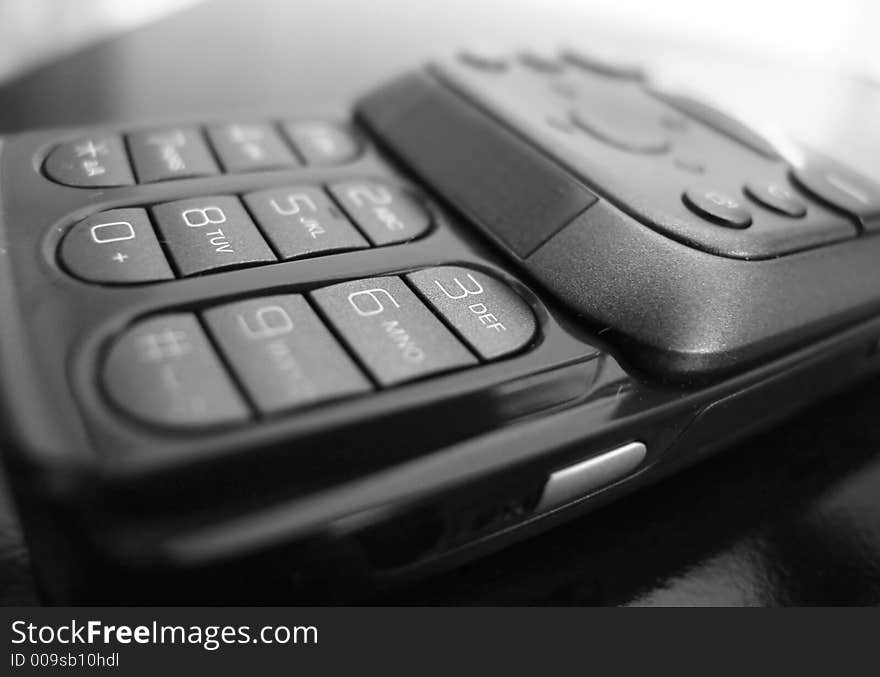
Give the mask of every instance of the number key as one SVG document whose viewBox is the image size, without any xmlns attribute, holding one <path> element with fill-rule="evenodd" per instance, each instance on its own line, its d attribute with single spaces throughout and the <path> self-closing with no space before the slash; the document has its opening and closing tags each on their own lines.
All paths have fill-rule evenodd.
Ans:
<svg viewBox="0 0 880 677">
<path fill-rule="evenodd" d="M 423 206 L 401 189 L 382 181 L 363 180 L 336 183 L 330 187 L 330 192 L 359 227 L 374 244 L 380 246 L 411 240 L 426 233 L 431 225 L 430 215 Z"/>
<path fill-rule="evenodd" d="M 418 291 L 480 356 L 487 360 L 495 359 L 522 349 L 531 341 L 537 330 L 536 320 L 532 311 L 522 298 L 506 284 L 484 273 L 459 267 L 443 266 L 410 273 L 407 278 Z"/>
<path fill-rule="evenodd" d="M 69 271 L 80 278 L 89 281 L 116 284 L 142 283 L 172 279 L 174 276 L 162 251 L 146 213 L 143 209 L 132 208 L 106 211 L 92 216 L 76 224 L 64 238 L 60 251 L 60 260 Z"/>
<path fill-rule="evenodd" d="M 166 128 L 133 132 L 128 135 L 128 142 L 134 166 L 139 182 L 144 183 L 214 175 L 220 172 L 198 128 Z"/>
<path fill-rule="evenodd" d="M 296 121 L 283 124 L 283 128 L 291 142 L 304 159 L 307 165 L 314 166 L 329 166 L 341 164 L 353 161 L 357 156 L 360 150 L 359 143 L 349 130 L 333 123 L 322 121 Z"/>
<path fill-rule="evenodd" d="M 156 205 L 152 210 L 158 228 L 181 275 L 188 276 L 211 270 L 218 270 L 275 261 L 275 257 L 237 198 L 233 196 L 215 196 L 203 198 L 188 199 Z"/>
<path fill-rule="evenodd" d="M 269 413 L 370 390 L 371 384 L 336 341 L 301 295 L 283 295 L 238 302 L 211 309 L 204 314 L 205 321 L 240 380 L 261 412 Z"/>
<path fill-rule="evenodd" d="M 226 172 L 264 171 L 274 169 L 283 169 L 298 166 L 297 160 L 272 125 L 261 123 L 224 123 L 209 126 L 207 132 L 210 140 Z"/>
<path fill-rule="evenodd" d="M 312 298 L 337 331 L 350 346 L 380 384 L 386 386 L 474 364 L 477 360 L 443 325 L 399 277 L 382 277 L 347 282 L 312 292 Z"/>
<path fill-rule="evenodd" d="M 266 236 L 283 259 L 301 258 L 321 253 L 328 253 L 369 247 L 368 243 L 342 212 L 321 189 L 313 186 L 294 186 L 288 188 L 270 189 L 245 195 L 244 200 L 251 213 Z"/>
</svg>

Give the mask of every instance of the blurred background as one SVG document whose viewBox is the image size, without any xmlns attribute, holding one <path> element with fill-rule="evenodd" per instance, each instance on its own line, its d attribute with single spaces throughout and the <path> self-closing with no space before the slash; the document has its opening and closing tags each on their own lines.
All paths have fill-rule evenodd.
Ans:
<svg viewBox="0 0 880 677">
<path fill-rule="evenodd" d="M 199 0 L 0 0 L 0 82 L 90 43 L 127 31 L 152 20 L 195 4 Z"/>
<path fill-rule="evenodd" d="M 86 82 L 79 73 L 76 80 L 52 84 L 56 112 L 44 111 L 17 92 L 10 105 L 27 110 L 28 120 L 17 120 L 0 109 L 0 125 L 7 130 L 57 125 L 62 109 L 65 123 L 100 122 L 83 97 L 102 100 L 101 118 L 130 117 L 132 109 L 139 116 L 212 114 L 249 101 L 256 107 L 287 106 L 299 82 L 309 81 L 308 98 L 339 101 L 405 68 L 411 68 L 453 45 L 488 44 L 502 49 L 570 44 L 607 58 L 642 62 L 659 86 L 704 99 L 762 133 L 797 164 L 800 144 L 821 150 L 869 175 L 880 176 L 880 57 L 876 28 L 880 25 L 880 3 L 875 0 L 838 0 L 834 2 L 670 0 L 434 0 L 425 3 L 400 0 L 0 0 L 0 86 L 64 55 L 196 7 L 168 33 L 167 44 L 154 45 L 147 35 L 131 41 Z M 205 87 L 206 80 L 217 84 L 217 72 L 230 75 L 234 88 Z M 290 59 L 292 53 L 310 55 L 321 63 Z M 235 39 L 211 39 L 220 31 Z M 327 76 L 314 78 L 315 68 Z"/>
<path fill-rule="evenodd" d="M 880 48 L 876 30 L 880 23 L 880 4 L 874 0 L 837 0 L 833 2 L 795 2 L 788 0 L 741 0 L 722 2 L 707 0 L 666 0 L 659 2 L 631 0 L 509 0 L 520 9 L 532 4 L 537 15 L 546 20 L 556 14 L 583 14 L 611 31 L 620 30 L 661 34 L 679 43 L 748 52 L 823 69 L 842 69 L 868 77 L 880 78 Z M 0 81 L 33 66 L 88 43 L 121 33 L 174 12 L 208 0 L 0 0 Z M 281 0 L 285 5 L 316 4 L 307 0 Z M 381 4 L 382 0 L 370 0 L 372 5 Z M 248 2 L 241 2 L 244 12 Z"/>
</svg>

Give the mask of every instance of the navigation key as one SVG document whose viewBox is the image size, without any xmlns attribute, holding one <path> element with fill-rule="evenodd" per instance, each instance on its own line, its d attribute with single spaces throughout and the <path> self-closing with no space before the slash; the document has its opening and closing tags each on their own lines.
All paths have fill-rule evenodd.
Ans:
<svg viewBox="0 0 880 677">
<path fill-rule="evenodd" d="M 799 185 L 809 193 L 838 209 L 858 218 L 867 229 L 880 228 L 880 186 L 854 171 L 828 159 L 810 158 L 807 163 L 792 170 L 792 176 Z"/>
</svg>

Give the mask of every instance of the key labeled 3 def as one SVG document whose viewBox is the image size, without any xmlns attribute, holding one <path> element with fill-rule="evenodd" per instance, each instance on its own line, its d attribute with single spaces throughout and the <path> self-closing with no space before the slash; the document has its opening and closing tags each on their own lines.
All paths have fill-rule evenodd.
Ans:
<svg viewBox="0 0 880 677">
<path fill-rule="evenodd" d="M 406 276 L 409 281 L 427 301 L 483 359 L 489 360 L 513 353 L 527 346 L 535 335 L 537 327 L 534 315 L 527 303 L 506 284 L 484 273 L 462 267 L 444 266 L 422 270 Z"/>
</svg>

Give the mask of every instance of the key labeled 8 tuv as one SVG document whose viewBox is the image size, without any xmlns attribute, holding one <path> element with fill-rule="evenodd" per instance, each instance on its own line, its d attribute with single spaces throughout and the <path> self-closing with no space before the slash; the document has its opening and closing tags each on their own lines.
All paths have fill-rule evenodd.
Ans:
<svg viewBox="0 0 880 677">
<path fill-rule="evenodd" d="M 10 656 L 10 666 L 14 668 L 25 667 L 119 667 L 119 653 L 81 652 L 77 653 L 35 652 L 30 653 L 12 652 Z"/>
</svg>

